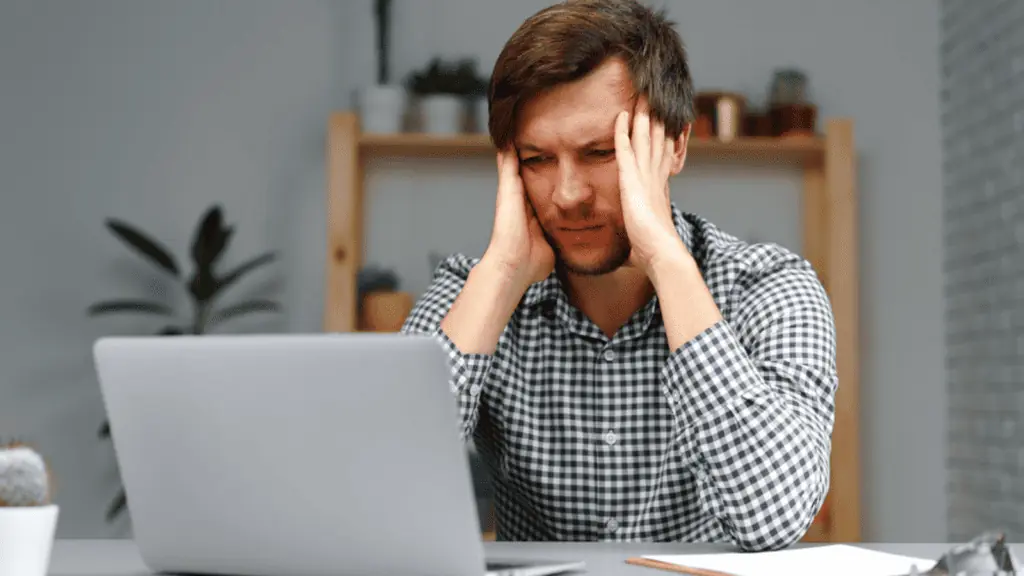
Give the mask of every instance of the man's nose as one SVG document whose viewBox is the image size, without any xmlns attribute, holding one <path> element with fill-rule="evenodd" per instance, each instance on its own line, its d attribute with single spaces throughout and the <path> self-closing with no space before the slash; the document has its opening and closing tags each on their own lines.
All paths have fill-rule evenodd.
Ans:
<svg viewBox="0 0 1024 576">
<path fill-rule="evenodd" d="M 592 196 L 592 191 L 577 171 L 570 166 L 560 169 L 559 180 L 553 195 L 553 203 L 563 211 L 572 211 L 588 205 Z"/>
</svg>

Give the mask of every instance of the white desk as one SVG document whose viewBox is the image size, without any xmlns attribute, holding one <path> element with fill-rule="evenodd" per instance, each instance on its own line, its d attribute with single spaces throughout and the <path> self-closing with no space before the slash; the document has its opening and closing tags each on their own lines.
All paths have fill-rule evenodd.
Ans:
<svg viewBox="0 0 1024 576">
<path fill-rule="evenodd" d="M 625 559 L 634 555 L 718 551 L 726 548 L 704 545 L 666 544 L 572 543 L 518 543 L 493 542 L 484 544 L 487 551 L 508 558 L 527 558 L 583 560 L 588 564 L 587 576 L 656 576 L 671 573 L 625 564 Z M 148 576 L 152 573 L 145 568 L 131 540 L 58 540 L 55 544 L 51 561 L 50 576 Z M 868 548 L 919 557 L 937 559 L 952 546 L 945 544 L 863 544 Z M 1024 546 L 1014 544 L 1013 549 L 1018 558 L 1024 557 Z"/>
</svg>

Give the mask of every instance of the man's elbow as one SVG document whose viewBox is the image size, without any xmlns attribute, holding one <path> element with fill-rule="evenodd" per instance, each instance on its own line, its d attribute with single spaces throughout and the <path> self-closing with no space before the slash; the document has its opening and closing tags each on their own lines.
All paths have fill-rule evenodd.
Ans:
<svg viewBox="0 0 1024 576">
<path fill-rule="evenodd" d="M 821 509 L 829 488 L 828 468 L 818 472 L 815 478 L 791 505 L 779 506 L 779 502 L 763 503 L 763 513 L 754 513 L 756 520 L 733 530 L 733 537 L 736 544 L 743 551 L 752 552 L 771 551 L 785 549 L 799 542 L 808 532 Z"/>
<path fill-rule="evenodd" d="M 787 516 L 779 518 L 777 522 L 766 517 L 766 524 L 760 526 L 756 529 L 744 531 L 736 531 L 733 536 L 735 544 L 742 552 L 765 552 L 785 549 L 800 541 L 808 531 L 813 520 L 813 514 L 808 521 L 803 515 L 797 516 Z"/>
</svg>

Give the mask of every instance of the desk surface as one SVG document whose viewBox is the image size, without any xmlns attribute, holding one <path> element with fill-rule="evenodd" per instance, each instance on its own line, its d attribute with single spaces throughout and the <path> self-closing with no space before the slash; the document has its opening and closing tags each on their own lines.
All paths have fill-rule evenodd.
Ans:
<svg viewBox="0 0 1024 576">
<path fill-rule="evenodd" d="M 728 549 L 709 545 L 618 543 L 522 543 L 489 542 L 484 545 L 488 554 L 504 558 L 584 560 L 587 564 L 587 576 L 629 575 L 648 576 L 670 573 L 624 564 L 627 557 L 643 554 L 663 554 L 723 551 Z M 147 576 L 151 574 L 145 567 L 132 541 L 128 540 L 57 540 L 54 545 L 49 576 Z M 918 557 L 938 559 L 952 545 L 938 543 L 934 544 L 860 544 L 867 548 Z M 1019 557 L 1024 557 L 1024 546 L 1014 544 L 1013 551 Z"/>
</svg>

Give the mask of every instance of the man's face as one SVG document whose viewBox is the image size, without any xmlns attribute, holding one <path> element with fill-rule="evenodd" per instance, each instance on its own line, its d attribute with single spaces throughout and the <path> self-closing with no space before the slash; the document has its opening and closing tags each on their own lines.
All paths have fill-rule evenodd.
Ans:
<svg viewBox="0 0 1024 576">
<path fill-rule="evenodd" d="M 576 83 L 559 86 L 526 103 L 519 114 L 515 144 L 519 154 L 522 180 L 546 236 L 560 263 L 572 273 L 595 275 L 613 272 L 628 260 L 631 248 L 623 222 L 614 139 L 615 117 L 621 110 L 633 110 L 632 89 L 628 71 L 621 61 L 612 59 Z"/>
</svg>

